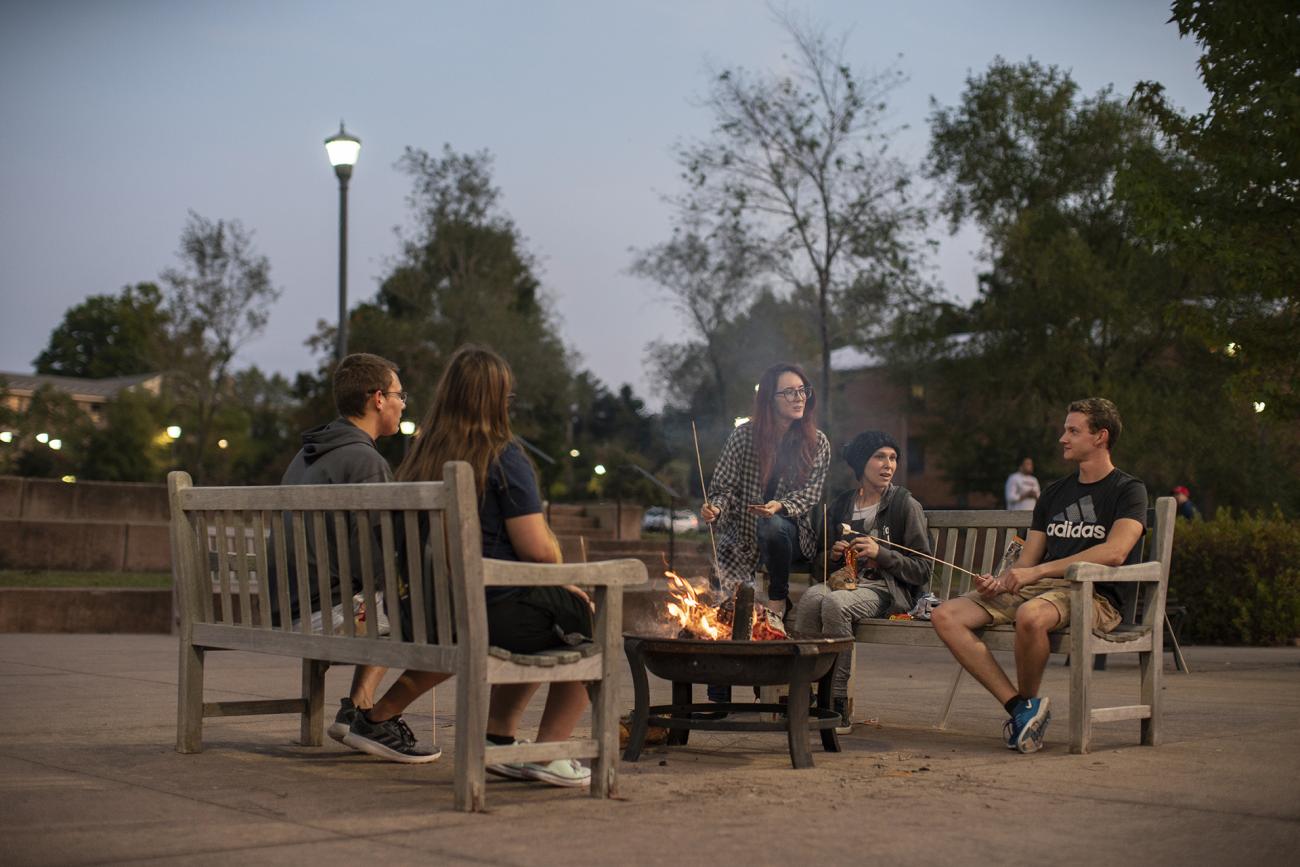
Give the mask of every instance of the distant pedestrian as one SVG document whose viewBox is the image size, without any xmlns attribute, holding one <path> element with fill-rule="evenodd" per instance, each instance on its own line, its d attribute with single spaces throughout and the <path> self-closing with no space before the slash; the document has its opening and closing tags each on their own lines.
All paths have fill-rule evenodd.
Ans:
<svg viewBox="0 0 1300 867">
<path fill-rule="evenodd" d="M 1025 456 L 1021 461 L 1018 469 L 1007 477 L 1005 488 L 1005 498 L 1008 510 L 1032 510 L 1041 494 L 1039 482 L 1034 475 L 1034 466 L 1032 458 Z"/>
<path fill-rule="evenodd" d="M 1198 509 L 1190 499 L 1190 490 L 1185 486 L 1176 486 L 1171 491 L 1177 502 L 1177 516 L 1183 518 L 1190 520 L 1199 519 L 1201 515 Z"/>
</svg>

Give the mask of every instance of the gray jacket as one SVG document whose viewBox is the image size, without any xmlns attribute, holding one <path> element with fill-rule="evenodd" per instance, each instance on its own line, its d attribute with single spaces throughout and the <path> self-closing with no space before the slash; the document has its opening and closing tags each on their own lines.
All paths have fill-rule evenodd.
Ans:
<svg viewBox="0 0 1300 867">
<path fill-rule="evenodd" d="M 880 543 L 875 574 L 864 576 L 884 579 L 891 595 L 891 605 L 887 614 L 904 613 L 911 610 L 919 596 L 927 591 L 934 564 L 928 558 Z M 927 524 L 922 507 L 905 488 L 890 485 L 883 496 L 873 527 L 866 528 L 867 533 L 880 539 L 895 541 L 921 552 L 932 553 Z M 856 489 L 851 489 L 838 494 L 828 507 L 829 546 L 843 537 L 840 526 L 851 522 Z M 830 572 L 843 565 L 843 559 L 831 555 Z M 861 570 L 871 568 L 864 563 Z"/>
<path fill-rule="evenodd" d="M 379 483 L 393 481 L 391 468 L 369 435 L 344 417 L 302 433 L 302 446 L 283 475 L 281 485 L 291 485 Z M 336 604 L 360 591 L 362 586 L 359 529 L 353 516 L 348 514 L 351 587 L 340 593 L 340 579 L 332 519 L 326 521 L 326 549 L 329 553 L 330 583 Z M 288 571 L 288 587 L 292 619 L 299 617 L 299 594 L 294 540 L 287 514 L 274 523 L 273 530 L 284 534 Z M 310 520 L 306 525 L 309 590 L 312 610 L 318 610 L 319 597 L 314 528 Z M 278 576 L 273 560 L 268 566 L 273 621 L 279 626 Z M 377 575 L 382 575 L 381 549 L 377 540 L 371 547 Z"/>
</svg>

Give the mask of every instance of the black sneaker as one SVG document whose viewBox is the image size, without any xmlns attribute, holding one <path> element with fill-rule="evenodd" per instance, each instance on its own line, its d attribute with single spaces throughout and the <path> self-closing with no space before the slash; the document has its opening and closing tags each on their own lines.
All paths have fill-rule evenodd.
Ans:
<svg viewBox="0 0 1300 867">
<path fill-rule="evenodd" d="M 336 741 L 343 742 L 345 737 L 349 730 L 352 720 L 359 712 L 348 696 L 340 700 L 341 707 L 336 716 L 334 722 L 327 728 L 327 734 Z"/>
<path fill-rule="evenodd" d="M 834 696 L 832 702 L 832 710 L 840 715 L 841 719 L 840 724 L 835 727 L 836 734 L 848 734 L 852 733 L 852 725 L 847 697 L 839 696 Z"/>
<path fill-rule="evenodd" d="M 412 732 L 399 715 L 383 722 L 371 722 L 364 712 L 356 712 L 347 733 L 342 740 L 344 744 L 363 752 L 392 761 L 403 763 L 426 763 L 438 760 L 442 751 L 436 746 L 429 750 L 419 747 Z"/>
</svg>

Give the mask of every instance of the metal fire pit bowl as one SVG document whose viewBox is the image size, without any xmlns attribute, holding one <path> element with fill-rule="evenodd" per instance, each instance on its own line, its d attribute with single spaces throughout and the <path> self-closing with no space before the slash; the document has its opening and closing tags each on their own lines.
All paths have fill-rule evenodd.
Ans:
<svg viewBox="0 0 1300 867">
<path fill-rule="evenodd" d="M 668 745 L 686 745 L 690 729 L 735 732 L 786 731 L 793 768 L 813 767 L 808 734 L 819 730 L 825 752 L 840 752 L 835 727 L 841 723 L 840 715 L 831 710 L 833 666 L 838 653 L 853 648 L 852 638 L 799 638 L 771 641 L 717 641 L 624 635 L 625 648 L 632 675 L 635 699 L 629 740 L 623 758 L 628 761 L 638 761 L 650 725 L 668 728 Z M 789 685 L 788 704 L 730 703 L 693 703 L 693 685 L 697 683 L 731 686 L 758 686 Z M 672 683 L 672 705 L 650 706 L 647 671 Z M 737 714 L 769 713 L 781 716 L 776 721 L 731 718 Z M 817 684 L 817 706 L 810 708 L 811 686 Z M 728 718 L 715 718 L 723 712 Z"/>
</svg>

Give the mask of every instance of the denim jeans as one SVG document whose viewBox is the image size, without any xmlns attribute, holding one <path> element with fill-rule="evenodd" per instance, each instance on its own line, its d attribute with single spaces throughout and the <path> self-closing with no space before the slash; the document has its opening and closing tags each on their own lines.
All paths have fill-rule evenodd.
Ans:
<svg viewBox="0 0 1300 867">
<path fill-rule="evenodd" d="M 761 561 L 765 564 L 769 579 L 768 599 L 775 601 L 787 599 L 789 594 L 789 577 L 792 563 L 800 556 L 798 527 L 792 519 L 782 514 L 767 518 L 759 518 L 757 524 L 757 538 Z"/>
</svg>

